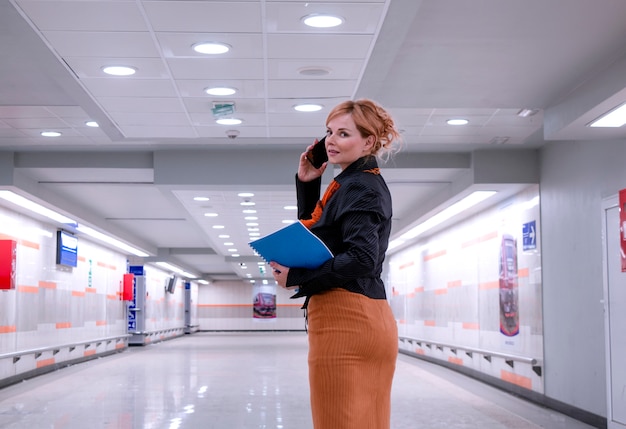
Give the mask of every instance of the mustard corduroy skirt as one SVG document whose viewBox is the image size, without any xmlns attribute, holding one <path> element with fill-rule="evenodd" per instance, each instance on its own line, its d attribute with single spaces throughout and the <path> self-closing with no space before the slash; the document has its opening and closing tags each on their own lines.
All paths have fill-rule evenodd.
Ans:
<svg viewBox="0 0 626 429">
<path fill-rule="evenodd" d="M 396 322 L 387 300 L 373 299 L 338 288 L 311 297 L 308 305 L 309 375 L 312 415 L 315 429 L 390 429 L 390 400 L 392 383 L 398 351 L 398 334 Z"/>
</svg>

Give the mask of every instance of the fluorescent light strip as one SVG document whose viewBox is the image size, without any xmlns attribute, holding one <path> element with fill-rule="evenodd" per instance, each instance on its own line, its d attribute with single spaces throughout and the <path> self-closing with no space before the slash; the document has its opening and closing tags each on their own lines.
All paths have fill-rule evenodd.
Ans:
<svg viewBox="0 0 626 429">
<path fill-rule="evenodd" d="M 455 203 L 416 226 L 411 229 L 396 239 L 390 242 L 388 250 L 395 248 L 407 241 L 413 239 L 449 219 L 457 215 L 481 202 L 495 194 L 495 191 L 477 191 Z"/>
<path fill-rule="evenodd" d="M 163 268 L 181 275 L 187 278 L 193 279 L 197 278 L 197 276 L 193 274 L 187 272 L 181 269 L 180 268 L 166 262 L 156 262 L 154 263 L 162 268 Z"/>
<path fill-rule="evenodd" d="M 15 204 L 26 209 L 60 223 L 68 225 L 76 226 L 77 222 L 74 220 L 61 214 L 42 206 L 34 202 L 11 191 L 5 190 L 0 190 L 0 198 Z"/>
<path fill-rule="evenodd" d="M 589 124 L 589 127 L 620 127 L 626 124 L 626 103 L 623 104 L 615 108 Z"/>
<path fill-rule="evenodd" d="M 150 256 L 143 251 L 126 244 L 116 239 L 105 234 L 99 232 L 87 226 L 79 225 L 76 230 L 89 236 L 96 239 L 114 246 L 121 250 L 125 251 L 131 254 L 141 257 L 145 257 Z"/>
</svg>

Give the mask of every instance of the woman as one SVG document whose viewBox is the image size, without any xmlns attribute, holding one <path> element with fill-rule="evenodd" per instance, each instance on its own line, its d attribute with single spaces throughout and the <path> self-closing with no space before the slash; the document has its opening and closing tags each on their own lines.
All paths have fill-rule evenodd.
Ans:
<svg viewBox="0 0 626 429">
<path fill-rule="evenodd" d="M 306 297 L 304 307 L 307 311 L 309 342 L 309 376 L 313 422 L 315 429 L 384 429 L 390 427 L 390 395 L 398 348 L 397 325 L 387 301 L 381 273 L 391 227 L 392 207 L 390 193 L 378 167 L 376 156 L 392 149 L 392 142 L 400 137 L 392 119 L 384 109 L 373 101 L 367 99 L 340 103 L 328 115 L 325 142 L 328 161 L 317 169 L 308 161 L 305 151 L 300 157 L 296 183 L 299 219 L 329 247 L 335 256 L 317 269 L 286 267 L 271 261 L 276 281 L 282 287 L 298 290 L 294 297 Z M 321 177 L 328 163 L 340 166 L 341 171 L 331 183 L 320 202 Z"/>
</svg>

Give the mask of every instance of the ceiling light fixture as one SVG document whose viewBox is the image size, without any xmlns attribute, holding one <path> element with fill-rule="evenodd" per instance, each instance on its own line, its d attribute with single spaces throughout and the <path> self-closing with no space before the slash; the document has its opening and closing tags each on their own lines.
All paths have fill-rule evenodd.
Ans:
<svg viewBox="0 0 626 429">
<path fill-rule="evenodd" d="M 219 96 L 226 96 L 235 94 L 238 91 L 234 88 L 226 87 L 213 87 L 209 88 L 206 88 L 205 91 L 208 95 Z"/>
<path fill-rule="evenodd" d="M 457 118 L 455 119 L 450 119 L 445 122 L 449 125 L 459 126 L 457 125 L 465 125 L 469 123 L 470 122 L 466 119 Z"/>
<path fill-rule="evenodd" d="M 204 42 L 192 45 L 193 50 L 199 53 L 213 55 L 226 53 L 230 50 L 230 46 L 222 43 L 210 42 Z"/>
<path fill-rule="evenodd" d="M 328 75 L 331 73 L 331 69 L 320 67 L 310 66 L 312 67 L 305 67 L 298 69 L 298 73 L 304 76 L 318 76 L 316 77 Z"/>
<path fill-rule="evenodd" d="M 300 105 L 295 105 L 294 108 L 296 111 L 303 112 L 313 112 L 321 110 L 324 106 L 317 104 L 298 104 Z"/>
<path fill-rule="evenodd" d="M 86 120 L 85 125 L 89 127 L 95 128 L 99 127 L 99 124 L 95 121 L 87 121 Z"/>
<path fill-rule="evenodd" d="M 160 267 L 176 273 L 188 278 L 193 279 L 199 277 L 195 275 L 187 272 L 178 267 L 173 265 L 166 262 L 155 262 L 155 265 L 160 266 Z"/>
<path fill-rule="evenodd" d="M 39 204 L 34 202 L 11 191 L 5 190 L 0 190 L 0 198 L 10 202 L 37 214 L 41 215 L 62 224 L 74 226 L 78 224 L 75 220 L 42 206 Z"/>
<path fill-rule="evenodd" d="M 46 137 L 57 137 L 61 136 L 61 133 L 56 131 L 44 131 L 40 133 L 41 136 Z"/>
<path fill-rule="evenodd" d="M 336 16 L 332 15 L 320 14 L 312 14 L 306 16 L 302 18 L 303 23 L 308 26 L 316 28 L 328 28 L 335 27 L 340 25 L 344 22 L 343 18 Z"/>
<path fill-rule="evenodd" d="M 117 76 L 128 76 L 133 75 L 135 74 L 137 70 L 133 67 L 127 66 L 107 66 L 102 68 L 102 71 L 107 74 Z"/>
<path fill-rule="evenodd" d="M 536 109 L 534 109 L 524 108 L 519 111 L 518 111 L 517 115 L 524 118 L 532 116 L 536 114 L 540 110 Z"/>
<path fill-rule="evenodd" d="M 238 125 L 242 123 L 242 120 L 233 118 L 221 118 L 216 120 L 216 123 L 222 125 Z"/>
<path fill-rule="evenodd" d="M 612 109 L 587 125 L 590 127 L 620 127 L 626 124 L 626 103 L 624 103 Z"/>
<path fill-rule="evenodd" d="M 148 257 L 149 254 L 141 250 L 131 246 L 101 232 L 95 230 L 89 227 L 79 225 L 76 229 L 80 232 L 90 236 L 91 237 L 106 243 L 112 245 L 117 248 L 133 255 L 141 257 Z"/>
<path fill-rule="evenodd" d="M 466 197 L 442 210 L 442 211 L 432 216 L 425 221 L 417 225 L 390 242 L 388 250 L 395 248 L 407 241 L 415 238 L 438 225 L 472 207 L 497 193 L 496 191 L 476 191 Z"/>
</svg>

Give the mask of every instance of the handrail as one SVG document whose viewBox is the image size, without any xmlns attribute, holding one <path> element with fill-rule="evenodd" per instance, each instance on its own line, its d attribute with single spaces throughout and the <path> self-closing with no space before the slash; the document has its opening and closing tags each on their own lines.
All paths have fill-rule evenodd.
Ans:
<svg viewBox="0 0 626 429">
<path fill-rule="evenodd" d="M 15 352 L 7 353 L 0 354 L 0 359 L 13 358 L 20 358 L 21 356 L 33 354 L 41 354 L 48 351 L 58 351 L 64 348 L 74 348 L 82 345 L 96 343 L 109 342 L 114 340 L 118 340 L 123 338 L 127 338 L 131 336 L 130 334 L 125 334 L 117 336 L 101 338 L 73 343 L 58 345 L 42 347 L 33 349 L 29 349 Z"/>
<path fill-rule="evenodd" d="M 164 333 L 172 331 L 183 330 L 187 327 L 185 326 L 182 326 L 178 327 L 161 329 L 150 331 L 136 331 L 130 332 L 130 335 L 150 335 L 155 334 Z"/>
<path fill-rule="evenodd" d="M 430 344 L 440 348 L 446 347 L 452 350 L 462 350 L 466 352 L 481 354 L 486 357 L 491 357 L 491 356 L 504 358 L 505 360 L 526 363 L 535 366 L 540 365 L 540 360 L 535 358 L 509 354 L 506 353 L 490 351 L 482 349 L 449 344 L 428 340 L 399 336 L 400 341 L 405 341 Z"/>
</svg>

